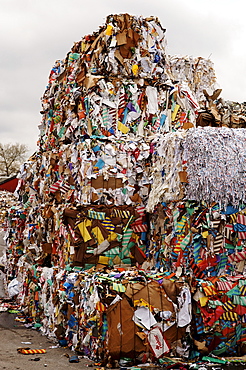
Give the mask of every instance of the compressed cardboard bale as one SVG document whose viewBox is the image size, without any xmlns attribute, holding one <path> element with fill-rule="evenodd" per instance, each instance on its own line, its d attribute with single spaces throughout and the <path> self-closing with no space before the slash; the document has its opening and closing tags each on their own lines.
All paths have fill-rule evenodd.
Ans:
<svg viewBox="0 0 246 370">
<path fill-rule="evenodd" d="M 108 349 L 110 354 L 114 359 L 118 359 L 121 357 L 128 357 L 133 358 L 139 353 L 146 351 L 146 347 L 141 339 L 137 336 L 138 328 L 132 320 L 134 312 L 133 308 L 131 307 L 126 299 L 124 299 L 111 306 L 107 311 L 107 315 L 109 335 Z"/>
</svg>

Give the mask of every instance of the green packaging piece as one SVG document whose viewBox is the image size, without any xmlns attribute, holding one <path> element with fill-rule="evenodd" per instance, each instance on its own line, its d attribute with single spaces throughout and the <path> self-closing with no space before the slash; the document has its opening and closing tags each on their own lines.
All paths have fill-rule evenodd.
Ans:
<svg viewBox="0 0 246 370">
<path fill-rule="evenodd" d="M 88 270 L 92 268 L 93 266 L 94 268 L 94 264 L 85 264 L 85 268 L 84 266 L 85 270 Z"/>
<path fill-rule="evenodd" d="M 122 259 L 122 263 L 125 264 L 131 264 L 131 259 L 129 258 L 124 258 L 126 259 Z"/>
<path fill-rule="evenodd" d="M 205 357 L 202 357 L 202 361 L 206 361 L 214 363 L 226 364 L 227 362 L 228 361 L 217 358 L 207 356 L 203 356 Z"/>
<path fill-rule="evenodd" d="M 81 266 L 75 266 L 74 265 L 73 270 L 77 271 L 76 270 L 80 271 L 84 268 Z"/>
<path fill-rule="evenodd" d="M 128 249 L 133 248 L 131 247 L 135 246 L 135 243 L 134 242 L 130 242 L 128 245 Z"/>
<path fill-rule="evenodd" d="M 42 327 L 42 324 L 38 323 L 35 323 L 34 326 L 35 328 L 39 328 Z"/>
</svg>

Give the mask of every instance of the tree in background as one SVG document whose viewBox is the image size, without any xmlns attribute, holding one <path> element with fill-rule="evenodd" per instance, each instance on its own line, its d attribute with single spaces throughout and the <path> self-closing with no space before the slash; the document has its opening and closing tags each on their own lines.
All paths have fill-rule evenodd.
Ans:
<svg viewBox="0 0 246 370">
<path fill-rule="evenodd" d="M 21 164 L 25 161 L 27 152 L 28 152 L 28 148 L 27 145 L 18 143 L 13 144 L 9 143 L 5 144 L 0 143 L 0 176 L 3 177 L 9 177 L 15 175 L 19 171 L 20 167 Z"/>
</svg>

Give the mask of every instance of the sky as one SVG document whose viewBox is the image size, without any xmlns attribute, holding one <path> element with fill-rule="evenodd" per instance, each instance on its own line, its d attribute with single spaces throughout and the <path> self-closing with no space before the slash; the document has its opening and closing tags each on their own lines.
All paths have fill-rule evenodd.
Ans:
<svg viewBox="0 0 246 370">
<path fill-rule="evenodd" d="M 35 151 L 39 132 L 38 128 L 41 118 L 41 98 L 46 87 L 50 71 L 56 59 L 63 59 L 70 50 L 74 42 L 79 40 L 85 35 L 92 33 L 105 23 L 108 14 L 126 13 L 147 17 L 152 15 L 158 17 L 162 25 L 166 29 L 167 45 L 167 53 L 172 54 L 198 56 L 209 58 L 213 61 L 219 87 L 223 89 L 221 95 L 225 100 L 242 102 L 246 101 L 246 23 L 245 18 L 246 0 L 114 0 L 0 0 L 0 143 L 22 143 L 28 146 L 30 155 Z"/>
</svg>

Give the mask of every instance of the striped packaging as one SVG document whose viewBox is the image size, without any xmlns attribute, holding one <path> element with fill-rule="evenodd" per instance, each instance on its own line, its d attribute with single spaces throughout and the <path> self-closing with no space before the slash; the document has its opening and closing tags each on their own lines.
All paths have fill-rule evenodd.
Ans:
<svg viewBox="0 0 246 370">
<path fill-rule="evenodd" d="M 109 217 L 105 216 L 104 220 L 101 221 L 102 226 L 108 231 L 110 232 L 114 231 L 115 227 L 115 225 L 113 225 L 111 219 Z"/>
<path fill-rule="evenodd" d="M 117 118 L 117 109 L 115 108 L 111 108 L 111 106 L 108 110 L 108 112 L 110 116 L 112 121 L 112 125 L 115 126 L 116 126 Z"/>
<path fill-rule="evenodd" d="M 135 225 L 137 224 L 132 224 L 131 227 L 134 231 L 135 232 L 147 232 L 148 228 L 147 224 L 139 224 Z"/>
<path fill-rule="evenodd" d="M 113 210 L 112 215 L 113 217 L 128 218 L 131 216 L 131 212 L 126 210 L 114 209 Z"/>
<path fill-rule="evenodd" d="M 241 214 L 237 214 L 237 217 L 236 222 L 240 224 L 246 225 L 246 216 Z"/>
<path fill-rule="evenodd" d="M 126 95 L 124 91 L 123 90 L 120 94 L 119 98 L 118 109 L 122 109 L 125 108 L 126 102 Z"/>
<path fill-rule="evenodd" d="M 226 224 L 224 230 L 224 235 L 226 239 L 231 240 L 232 240 L 233 226 L 232 224 Z"/>
<path fill-rule="evenodd" d="M 107 107 L 103 105 L 102 112 L 102 118 L 103 124 L 106 128 L 108 125 L 108 112 Z"/>
<path fill-rule="evenodd" d="M 77 239 L 75 235 L 75 232 L 74 231 L 70 225 L 68 225 L 69 229 L 70 232 L 72 237 L 73 237 L 74 240 L 78 240 Z"/>
<path fill-rule="evenodd" d="M 59 234 L 60 238 L 62 235 L 65 239 L 66 238 L 68 234 L 67 231 L 66 227 L 65 225 L 61 223 L 59 229 Z"/>
<path fill-rule="evenodd" d="M 140 218 L 135 219 L 133 224 L 131 225 L 141 225 L 143 222 L 142 217 L 138 217 Z"/>
<path fill-rule="evenodd" d="M 222 306 L 226 312 L 234 310 L 236 307 L 236 305 L 229 301 L 224 303 L 223 304 Z"/>
<path fill-rule="evenodd" d="M 195 263 L 193 258 L 192 260 L 191 258 L 190 263 L 189 265 L 192 270 L 194 274 L 197 278 L 203 278 L 205 275 L 204 274 Z"/>
<path fill-rule="evenodd" d="M 60 187 L 61 194 L 62 193 L 64 194 L 70 190 L 70 184 L 66 183 L 63 183 Z"/>
<path fill-rule="evenodd" d="M 120 258 L 122 259 L 125 257 L 123 256 L 128 256 L 129 254 L 128 245 L 132 235 L 133 231 L 132 229 L 129 229 L 125 231 L 123 235 L 122 245 L 122 249 L 120 254 Z"/>
<path fill-rule="evenodd" d="M 143 206 L 137 206 L 136 209 L 137 212 L 142 218 L 145 214 L 145 207 Z"/>
<path fill-rule="evenodd" d="M 242 240 L 246 240 L 246 232 L 238 232 L 238 239 Z"/>
<path fill-rule="evenodd" d="M 53 184 L 51 185 L 49 189 L 50 193 L 54 193 L 59 189 L 62 182 L 62 180 L 58 180 L 60 181 L 57 181 Z"/>
<path fill-rule="evenodd" d="M 160 126 L 160 119 L 159 118 L 157 119 L 156 120 L 152 128 L 154 132 L 156 132 Z"/>
<path fill-rule="evenodd" d="M 206 296 L 210 296 L 215 295 L 218 293 L 214 285 L 207 285 L 203 284 L 205 285 L 202 284 L 203 288 L 203 290 Z"/>
<path fill-rule="evenodd" d="M 240 251 L 242 252 L 238 252 L 229 256 L 228 257 L 228 262 L 230 263 L 234 262 L 238 262 L 242 261 L 246 259 L 246 251 Z"/>
<path fill-rule="evenodd" d="M 222 319 L 226 321 L 237 321 L 238 319 L 238 314 L 233 312 L 226 312 L 221 316 L 221 320 Z"/>
<path fill-rule="evenodd" d="M 103 220 L 105 219 L 105 212 L 99 212 L 92 210 L 88 210 L 88 217 L 92 219 Z"/>
<path fill-rule="evenodd" d="M 221 252 L 221 251 L 223 244 L 223 239 L 224 241 L 223 235 L 218 233 L 213 242 L 213 250 L 214 254 L 220 254 Z"/>
<path fill-rule="evenodd" d="M 212 221 L 211 222 L 211 227 L 216 230 L 218 230 L 221 222 L 221 220 L 214 220 Z"/>
</svg>

